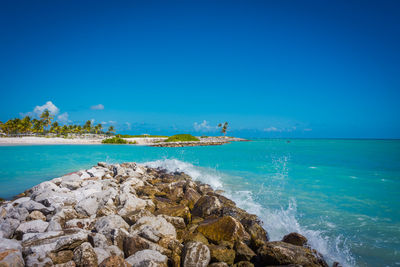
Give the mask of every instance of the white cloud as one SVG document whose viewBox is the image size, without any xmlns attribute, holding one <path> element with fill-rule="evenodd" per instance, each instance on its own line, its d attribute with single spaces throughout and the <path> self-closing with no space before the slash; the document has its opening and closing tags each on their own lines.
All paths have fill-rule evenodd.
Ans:
<svg viewBox="0 0 400 267">
<path fill-rule="evenodd" d="M 91 124 L 94 124 L 95 120 L 93 117 L 90 121 L 91 121 Z"/>
<path fill-rule="evenodd" d="M 61 123 L 65 123 L 70 122 L 69 119 L 69 114 L 66 112 L 63 113 L 57 116 L 57 118 Z"/>
<path fill-rule="evenodd" d="M 111 120 L 107 122 L 110 124 L 116 124 L 118 122 L 114 121 L 111 121 Z"/>
<path fill-rule="evenodd" d="M 131 130 L 131 123 L 127 122 L 126 121 L 124 125 L 126 126 L 126 130 Z"/>
<path fill-rule="evenodd" d="M 100 123 L 103 125 L 107 124 L 107 122 L 103 121 Z"/>
<path fill-rule="evenodd" d="M 104 109 L 104 105 L 103 104 L 99 104 L 97 105 L 91 106 L 91 109 L 94 110 L 103 110 Z"/>
<path fill-rule="evenodd" d="M 51 114 L 52 115 L 57 115 L 59 112 L 59 108 L 52 103 L 51 101 L 47 101 L 44 105 L 40 106 L 36 106 L 33 110 L 33 111 L 25 113 L 20 113 L 20 116 L 24 117 L 25 116 L 38 117 L 46 110 L 48 110 Z"/>
<path fill-rule="evenodd" d="M 282 130 L 272 126 L 268 128 L 265 128 L 264 131 L 266 132 L 281 132 Z"/>
<path fill-rule="evenodd" d="M 215 129 L 218 127 L 214 126 L 210 126 L 206 120 L 202 120 L 204 121 L 201 123 L 194 122 L 193 126 L 195 130 L 196 131 L 200 131 L 205 132 L 217 130 Z"/>
</svg>

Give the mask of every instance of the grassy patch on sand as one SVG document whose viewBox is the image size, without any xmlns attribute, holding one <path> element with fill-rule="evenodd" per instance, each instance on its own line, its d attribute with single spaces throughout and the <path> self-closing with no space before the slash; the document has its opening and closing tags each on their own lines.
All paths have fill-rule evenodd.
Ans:
<svg viewBox="0 0 400 267">
<path fill-rule="evenodd" d="M 177 134 L 179 135 L 174 135 L 169 137 L 169 138 L 164 141 L 166 142 L 175 142 L 192 141 L 200 141 L 199 139 L 189 134 Z"/>
<path fill-rule="evenodd" d="M 127 144 L 127 141 L 121 138 L 117 137 L 112 137 L 114 138 L 109 138 L 102 140 L 102 144 Z"/>
</svg>

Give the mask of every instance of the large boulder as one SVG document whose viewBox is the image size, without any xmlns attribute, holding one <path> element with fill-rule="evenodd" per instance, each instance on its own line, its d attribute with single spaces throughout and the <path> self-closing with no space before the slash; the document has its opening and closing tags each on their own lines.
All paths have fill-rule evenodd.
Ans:
<svg viewBox="0 0 400 267">
<path fill-rule="evenodd" d="M 163 237 L 167 237 L 176 238 L 176 231 L 174 226 L 161 216 L 153 217 L 146 217 L 148 216 L 140 218 L 130 229 L 131 234 L 137 234 L 152 241 L 156 242 Z"/>
<path fill-rule="evenodd" d="M 22 223 L 19 225 L 15 232 L 15 234 L 17 237 L 17 239 L 22 239 L 22 236 L 27 233 L 40 233 L 45 232 L 49 224 L 49 223 L 39 219 L 40 220 L 35 220 Z"/>
<path fill-rule="evenodd" d="M 190 241 L 185 244 L 182 255 L 182 267 L 204 267 L 208 266 L 211 257 L 210 256 L 210 252 L 209 248 L 205 245 L 203 243 L 194 241 Z"/>
<path fill-rule="evenodd" d="M 295 245 L 300 246 L 304 246 L 307 242 L 308 241 L 307 238 L 300 234 L 295 232 L 288 234 L 283 237 L 282 242 L 284 242 Z"/>
<path fill-rule="evenodd" d="M 128 257 L 134 254 L 139 251 L 146 249 L 149 249 L 150 247 L 149 243 L 143 238 L 137 235 L 130 235 L 132 236 L 127 236 L 124 240 L 123 245 L 124 253 L 125 257 Z"/>
<path fill-rule="evenodd" d="M 0 234 L 3 236 L 0 236 L 1 237 L 8 238 L 12 238 L 16 229 L 17 229 L 20 223 L 20 221 L 16 219 L 10 218 L 6 218 L 8 219 L 0 220 Z"/>
<path fill-rule="evenodd" d="M 307 267 L 328 267 L 328 266 L 324 259 L 315 250 L 311 250 L 308 248 L 302 247 L 279 241 L 272 241 L 274 242 L 269 242 L 257 250 L 258 257 L 257 262 L 263 266 L 268 265 L 283 265 L 296 264 L 301 265 Z"/>
<path fill-rule="evenodd" d="M 108 237 L 113 229 L 117 229 L 121 228 L 127 230 L 129 229 L 129 225 L 125 222 L 121 216 L 117 215 L 111 215 L 100 218 L 95 224 L 94 227 L 97 231 L 97 232 L 102 234 Z"/>
<path fill-rule="evenodd" d="M 27 220 L 41 220 L 46 221 L 46 218 L 43 213 L 37 210 L 35 210 L 31 212 L 27 218 Z"/>
<path fill-rule="evenodd" d="M 137 252 L 133 255 L 125 259 L 131 266 L 136 267 L 167 267 L 167 264 L 168 258 L 157 251 L 146 249 L 147 250 L 142 250 Z"/>
<path fill-rule="evenodd" d="M 130 266 L 124 259 L 123 257 L 117 256 L 111 256 L 107 258 L 99 264 L 99 267 L 126 267 Z"/>
<path fill-rule="evenodd" d="M 211 261 L 214 262 L 224 262 L 228 264 L 228 265 L 232 265 L 234 263 L 235 257 L 235 251 L 232 249 L 228 248 L 224 246 L 216 245 L 209 245 L 208 248 L 209 246 L 211 257 Z"/>
<path fill-rule="evenodd" d="M 98 267 L 97 256 L 92 246 L 88 242 L 84 242 L 74 250 L 74 254 L 73 259 L 77 266 L 80 267 Z"/>
<path fill-rule="evenodd" d="M 79 213 L 86 216 L 90 216 L 94 214 L 96 214 L 97 211 L 99 206 L 99 202 L 96 196 L 95 195 L 91 195 L 87 197 L 78 202 L 75 206 L 75 210 Z"/>
<path fill-rule="evenodd" d="M 221 202 L 220 201 L 217 197 L 213 196 L 205 195 L 200 198 L 195 204 L 192 211 L 193 216 L 204 217 L 210 216 L 212 214 L 217 213 L 222 206 Z"/>
<path fill-rule="evenodd" d="M 231 216 L 223 216 L 225 217 L 215 219 L 211 219 L 203 221 L 197 228 L 197 231 L 201 233 L 205 236 L 210 240 L 216 243 L 219 243 L 223 241 L 232 242 L 239 240 L 248 243 L 250 240 L 250 236 L 245 230 L 242 224 Z"/>
<path fill-rule="evenodd" d="M 25 266 L 21 251 L 21 246 L 20 242 L 0 237 L 0 266 L 3 267 L 21 267 Z"/>
</svg>

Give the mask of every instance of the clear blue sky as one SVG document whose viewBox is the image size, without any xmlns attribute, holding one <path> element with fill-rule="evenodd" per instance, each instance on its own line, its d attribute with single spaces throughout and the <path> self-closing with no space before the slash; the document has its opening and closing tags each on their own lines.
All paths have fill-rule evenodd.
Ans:
<svg viewBox="0 0 400 267">
<path fill-rule="evenodd" d="M 230 122 L 232 134 L 250 137 L 305 137 L 400 138 L 400 1 L 128 1 L 23 1 L 5 0 L 0 2 L 0 82 L 1 98 L 0 121 L 21 116 L 50 101 L 59 109 L 57 115 L 65 121 L 78 122 L 88 119 L 115 125 L 121 131 L 136 133 L 158 133 L 189 132 L 199 134 L 215 134 L 215 124 L 225 121 Z"/>
</svg>

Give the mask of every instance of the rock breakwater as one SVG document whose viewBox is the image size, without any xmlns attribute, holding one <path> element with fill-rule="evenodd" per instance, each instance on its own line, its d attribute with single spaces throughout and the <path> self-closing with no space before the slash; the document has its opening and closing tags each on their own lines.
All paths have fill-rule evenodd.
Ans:
<svg viewBox="0 0 400 267">
<path fill-rule="evenodd" d="M 234 202 L 213 190 L 209 185 L 194 181 L 187 175 L 181 172 L 169 173 L 164 170 L 151 168 L 131 163 L 113 164 L 100 163 L 91 169 L 75 172 L 40 184 L 25 192 L 22 197 L 2 203 L 0 207 L 0 266 L 161 266 L 182 266 L 186 267 L 201 266 L 307 266 L 311 267 L 328 266 L 320 254 L 307 246 L 307 240 L 301 235 L 294 233 L 288 235 L 281 241 L 269 242 L 267 233 L 262 227 L 262 223 L 257 217 L 237 207 Z"/>
</svg>

